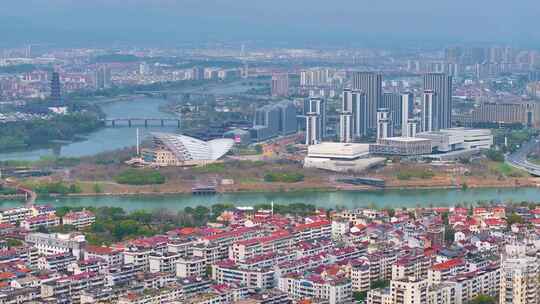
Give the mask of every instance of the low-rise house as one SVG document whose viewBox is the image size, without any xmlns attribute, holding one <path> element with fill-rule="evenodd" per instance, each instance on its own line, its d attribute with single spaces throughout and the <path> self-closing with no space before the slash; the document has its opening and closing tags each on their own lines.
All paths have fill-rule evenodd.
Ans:
<svg viewBox="0 0 540 304">
<path fill-rule="evenodd" d="M 350 280 L 344 276 L 324 276 L 311 273 L 301 275 L 299 274 L 294 274 L 279 278 L 278 288 L 282 291 L 287 293 L 291 298 L 299 300 L 304 299 L 321 299 L 327 301 L 327 303 L 332 304 L 349 303 L 352 299 L 352 284 Z"/>
<path fill-rule="evenodd" d="M 110 247 L 100 246 L 87 245 L 85 248 L 84 257 L 85 260 L 96 259 L 100 259 L 104 261 L 109 267 L 119 265 L 123 262 L 122 250 Z"/>
<path fill-rule="evenodd" d="M 53 214 L 47 215 L 40 215 L 26 218 L 20 222 L 20 227 L 26 230 L 31 231 L 35 231 L 41 228 L 46 228 L 55 227 L 60 225 L 60 220 L 57 216 Z"/>
<path fill-rule="evenodd" d="M 119 298 L 118 300 L 118 304 L 138 304 L 161 303 L 182 303 L 184 299 L 184 295 L 183 290 L 181 286 L 177 284 L 171 284 L 167 286 L 159 289 L 146 289 L 139 293 L 131 292 L 126 295 Z"/>
<path fill-rule="evenodd" d="M 58 254 L 42 256 L 38 259 L 38 269 L 43 270 L 63 272 L 67 271 L 69 265 L 77 261 L 76 257 L 68 253 L 58 253 Z"/>
<path fill-rule="evenodd" d="M 149 270 L 151 273 L 164 272 L 174 272 L 176 268 L 176 263 L 181 258 L 180 254 L 176 253 L 170 253 L 151 253 L 148 258 L 149 266 Z"/>
<path fill-rule="evenodd" d="M 41 295 L 42 299 L 53 298 L 60 302 L 61 300 L 74 302 L 80 302 L 80 295 L 83 290 L 102 287 L 105 285 L 105 278 L 101 274 L 90 272 L 88 272 L 60 278 L 45 282 L 41 285 Z"/>
<path fill-rule="evenodd" d="M 176 262 L 176 276 L 180 278 L 197 277 L 201 277 L 205 275 L 207 268 L 207 264 L 205 259 L 198 257 L 192 257 L 188 258 L 179 258 Z"/>
<path fill-rule="evenodd" d="M 81 211 L 73 211 L 69 212 L 62 217 L 62 224 L 65 225 L 69 225 L 73 226 L 77 229 L 82 229 L 90 226 L 95 223 L 95 216 L 92 212 L 85 210 Z"/>
</svg>

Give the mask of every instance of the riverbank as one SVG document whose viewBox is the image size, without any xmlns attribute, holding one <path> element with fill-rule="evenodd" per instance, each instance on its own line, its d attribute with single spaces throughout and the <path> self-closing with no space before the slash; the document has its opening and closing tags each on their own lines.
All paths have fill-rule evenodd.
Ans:
<svg viewBox="0 0 540 304">
<path fill-rule="evenodd" d="M 426 186 L 404 187 L 390 187 L 380 188 L 368 186 L 349 186 L 323 187 L 289 187 L 285 184 L 276 185 L 276 187 L 271 187 L 256 189 L 244 189 L 240 188 L 232 189 L 225 189 L 219 186 L 215 195 L 225 195 L 244 194 L 248 195 L 265 194 L 296 194 L 301 195 L 309 193 L 335 193 L 339 192 L 364 193 L 383 193 L 387 191 L 428 191 L 455 190 L 459 191 L 488 190 L 492 189 L 501 190 L 538 189 L 540 194 L 540 183 L 536 183 L 534 186 L 526 185 L 515 186 L 509 184 L 493 186 L 488 185 L 476 186 L 466 188 L 454 186 Z M 167 191 L 160 192 L 152 191 L 145 191 L 139 189 L 135 191 L 113 192 L 99 192 L 101 193 L 92 192 L 72 193 L 64 195 L 54 195 L 40 196 L 37 200 L 73 198 L 89 198 L 112 197 L 149 197 L 180 196 L 198 196 L 192 194 L 191 190 Z M 0 201 L 5 200 L 22 200 L 26 197 L 23 195 L 13 195 L 11 196 L 0 196 Z"/>
<path fill-rule="evenodd" d="M 145 185 L 129 185 L 117 183 L 116 176 L 130 168 L 122 162 L 135 152 L 127 148 L 114 153 L 106 153 L 99 156 L 79 159 L 79 163 L 72 166 L 65 170 L 60 170 L 50 177 L 28 179 L 35 182 L 56 182 L 77 183 L 81 190 L 79 195 L 131 195 L 192 194 L 192 189 L 202 186 L 215 186 L 218 193 L 278 193 L 295 192 L 300 193 L 334 191 L 370 191 L 379 189 L 370 186 L 345 184 L 339 180 L 355 177 L 372 177 L 384 180 L 386 185 L 383 190 L 469 189 L 494 188 L 536 188 L 540 186 L 540 179 L 517 171 L 501 172 L 493 169 L 501 164 L 487 162 L 476 165 L 450 164 L 443 167 L 438 164 L 408 164 L 390 163 L 386 166 L 372 170 L 361 175 L 349 174 L 340 174 L 316 169 L 304 168 L 299 163 L 274 161 L 240 161 L 230 160 L 215 166 L 188 168 L 168 167 L 159 169 L 159 173 L 164 177 L 165 182 L 161 184 Z M 299 182 L 273 182 L 266 179 L 270 174 L 289 174 L 293 172 L 303 177 Z"/>
<path fill-rule="evenodd" d="M 22 194 L 16 194 L 12 195 L 0 195 L 0 201 L 5 200 L 11 200 L 15 201 L 24 200 L 26 199 L 26 195 Z"/>
<path fill-rule="evenodd" d="M 540 202 L 540 190 L 536 188 L 480 188 L 476 189 L 436 189 L 353 191 L 279 192 L 239 193 L 220 193 L 213 195 L 167 194 L 169 195 L 151 193 L 147 195 L 121 195 L 42 197 L 38 198 L 37 203 L 42 204 L 50 204 L 58 207 L 65 206 L 78 207 L 87 206 L 104 207 L 122 207 L 129 211 L 144 210 L 168 210 L 172 212 L 184 210 L 185 207 L 208 206 L 220 203 L 226 203 L 238 206 L 252 206 L 258 204 L 268 204 L 272 202 L 279 204 L 304 203 L 326 208 L 344 208 L 377 207 L 381 208 L 390 207 L 396 208 L 426 206 L 439 206 L 474 205 L 480 202 Z M 21 201 L 0 201 L 0 207 L 7 208 L 21 206 Z"/>
</svg>

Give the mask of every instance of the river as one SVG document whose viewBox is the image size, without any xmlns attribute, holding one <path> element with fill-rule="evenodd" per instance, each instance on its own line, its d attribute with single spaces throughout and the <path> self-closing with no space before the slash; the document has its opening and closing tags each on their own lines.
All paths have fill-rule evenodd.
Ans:
<svg viewBox="0 0 540 304">
<path fill-rule="evenodd" d="M 540 202 L 540 188 L 506 188 L 500 189 L 490 188 L 461 190 L 457 189 L 402 190 L 368 191 L 349 191 L 269 193 L 232 193 L 209 196 L 175 195 L 141 196 L 117 196 L 83 197 L 43 198 L 38 199 L 37 203 L 50 204 L 57 206 L 108 206 L 121 207 L 130 211 L 142 209 L 146 210 L 165 209 L 176 211 L 182 210 L 187 206 L 193 207 L 198 205 L 209 206 L 218 203 L 231 203 L 238 206 L 251 206 L 256 204 L 273 202 L 277 204 L 300 203 L 313 204 L 320 207 L 332 208 L 341 207 L 350 208 L 365 207 L 373 204 L 378 207 L 409 207 L 434 205 L 435 206 L 450 206 L 459 203 L 467 204 L 482 201 L 512 202 L 531 201 Z M 14 201 L 0 201 L 0 207 L 14 207 L 22 203 Z"/>
<path fill-rule="evenodd" d="M 89 134 L 82 140 L 74 142 L 58 144 L 53 148 L 39 149 L 15 152 L 0 153 L 0 161 L 7 160 L 37 160 L 41 158 L 50 156 L 75 157 L 91 156 L 100 153 L 128 147 L 136 146 L 136 128 L 123 127 L 112 128 L 108 127 Z M 178 118 L 172 114 L 161 112 L 160 107 L 168 103 L 165 99 L 140 97 L 135 97 L 132 99 L 121 100 L 103 104 L 101 108 L 108 118 L 135 118 L 139 117 L 160 118 Z M 197 88 L 188 88 L 181 92 L 194 92 L 212 94 L 232 94 L 244 92 L 252 87 L 242 85 L 242 82 L 237 82 L 222 84 L 214 84 Z M 178 132 L 177 126 L 140 128 L 141 134 L 144 138 L 149 132 L 158 130 L 169 132 Z M 176 121 L 171 124 L 176 125 Z"/>
<path fill-rule="evenodd" d="M 273 202 L 282 204 L 299 202 L 314 204 L 318 206 L 334 208 L 339 206 L 351 208 L 367 206 L 373 203 L 378 206 L 403 207 L 413 207 L 417 205 L 452 205 L 458 203 L 468 203 L 480 201 L 540 201 L 540 190 L 536 188 L 502 189 L 469 189 L 464 191 L 457 189 L 414 190 L 396 190 L 353 192 L 349 191 L 329 192 L 267 193 L 240 193 L 220 194 L 213 196 L 170 195 L 141 197 L 133 196 L 82 197 L 54 198 L 39 198 L 37 203 L 48 203 L 58 206 L 116 206 L 130 210 L 145 209 L 149 210 L 162 208 L 177 211 L 189 206 L 203 205 L 208 206 L 217 203 L 231 203 L 242 206 Z M 136 144 L 135 128 L 119 127 L 117 128 L 105 128 L 90 134 L 82 141 L 60 145 L 55 149 L 44 149 L 11 153 L 0 153 L 0 160 L 14 159 L 23 160 L 34 160 L 44 156 L 57 156 L 76 157 L 92 155 L 98 153 L 132 146 Z M 158 108 L 168 102 L 164 99 L 144 98 L 136 98 L 104 104 L 102 107 L 107 116 L 116 118 L 140 116 L 145 117 L 174 117 L 173 115 L 161 112 Z M 191 92 L 202 91 L 215 94 L 233 94 L 245 91 L 250 88 L 237 83 L 217 84 L 202 88 L 189 89 L 185 90 Z M 12 207 L 21 204 L 16 201 L 0 201 L 0 207 Z M 141 129 L 143 136 L 156 129 Z M 165 127 L 169 131 L 177 131 L 176 127 Z"/>
<path fill-rule="evenodd" d="M 99 130 L 88 135 L 82 140 L 65 144 L 60 144 L 53 148 L 4 153 L 0 153 L 0 160 L 36 160 L 42 157 L 49 156 L 78 157 L 94 155 L 103 152 L 129 147 L 136 145 L 136 128 L 120 127 L 113 128 L 107 127 Z M 137 99 L 119 101 L 102 105 L 102 109 L 107 116 L 117 118 L 140 117 L 170 118 L 175 117 L 170 114 L 160 112 L 159 107 L 167 103 L 166 99 L 143 98 L 135 98 Z M 155 128 L 141 129 L 143 136 L 154 130 L 164 130 L 173 131 L 177 129 L 173 126 L 164 128 Z"/>
</svg>

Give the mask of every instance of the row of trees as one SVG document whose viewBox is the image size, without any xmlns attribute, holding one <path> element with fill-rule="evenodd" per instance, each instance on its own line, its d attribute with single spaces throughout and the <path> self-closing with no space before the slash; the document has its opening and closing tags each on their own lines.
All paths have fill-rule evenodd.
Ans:
<svg viewBox="0 0 540 304">
<path fill-rule="evenodd" d="M 43 195 L 57 194 L 62 195 L 77 193 L 81 193 L 82 191 L 81 186 L 76 183 L 67 183 L 60 181 L 56 181 L 52 182 L 43 182 L 27 183 L 26 186 L 33 190 L 38 194 Z"/>
<path fill-rule="evenodd" d="M 0 150 L 12 150 L 30 147 L 50 144 L 52 140 L 74 140 L 78 135 L 92 132 L 103 126 L 96 113 L 86 112 L 81 112 L 65 115 L 60 115 L 56 116 L 51 119 L 39 119 L 6 123 L 0 128 Z"/>
</svg>

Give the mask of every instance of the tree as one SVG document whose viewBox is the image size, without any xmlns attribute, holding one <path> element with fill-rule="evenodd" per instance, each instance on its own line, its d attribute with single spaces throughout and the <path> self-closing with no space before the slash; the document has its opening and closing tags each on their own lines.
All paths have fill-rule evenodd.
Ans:
<svg viewBox="0 0 540 304">
<path fill-rule="evenodd" d="M 148 224 L 152 221 L 152 214 L 149 213 L 143 210 L 137 210 L 139 211 L 135 211 L 130 214 L 130 217 L 136 221 L 141 223 Z"/>
<path fill-rule="evenodd" d="M 16 247 L 24 245 L 23 244 L 23 242 L 19 240 L 15 239 L 13 239 L 9 238 L 11 239 L 7 239 L 7 244 L 8 248 Z"/>
<path fill-rule="evenodd" d="M 234 208 L 235 207 L 231 204 L 215 204 L 211 206 L 212 214 L 212 215 L 214 219 L 221 215 L 224 211 L 229 210 Z"/>
<path fill-rule="evenodd" d="M 139 225 L 135 220 L 124 220 L 117 224 L 114 228 L 112 232 L 115 237 L 117 240 L 121 240 L 125 237 L 131 235 L 135 235 L 137 232 Z"/>
<path fill-rule="evenodd" d="M 365 301 L 367 296 L 367 292 L 361 292 L 355 291 L 354 293 L 353 291 L 353 296 L 356 302 L 357 302 L 361 303 Z"/>
<path fill-rule="evenodd" d="M 385 288 L 390 286 L 390 281 L 386 280 L 375 280 L 377 281 L 373 281 L 370 285 L 370 288 L 373 289 L 381 288 Z"/>
<path fill-rule="evenodd" d="M 386 211 L 391 218 L 395 216 L 395 210 L 392 208 L 385 208 Z"/>
<path fill-rule="evenodd" d="M 494 304 L 496 303 L 496 299 L 493 297 L 486 295 L 479 295 L 469 302 L 469 304 Z"/>
<path fill-rule="evenodd" d="M 445 228 L 445 240 L 448 244 L 452 244 L 454 242 L 455 236 L 455 232 L 453 228 L 450 225 L 446 225 Z"/>
<path fill-rule="evenodd" d="M 523 223 L 523 218 L 519 215 L 515 213 L 513 213 L 508 217 L 507 222 L 509 227 L 516 223 L 520 223 L 519 224 Z"/>
<path fill-rule="evenodd" d="M 487 158 L 493 161 L 500 162 L 504 161 L 504 154 L 500 151 L 498 151 L 494 149 L 490 149 L 486 151 L 485 154 Z"/>
<path fill-rule="evenodd" d="M 96 193 L 101 193 L 103 192 L 103 188 L 101 184 L 97 183 L 96 182 L 93 186 L 93 191 Z"/>
</svg>

